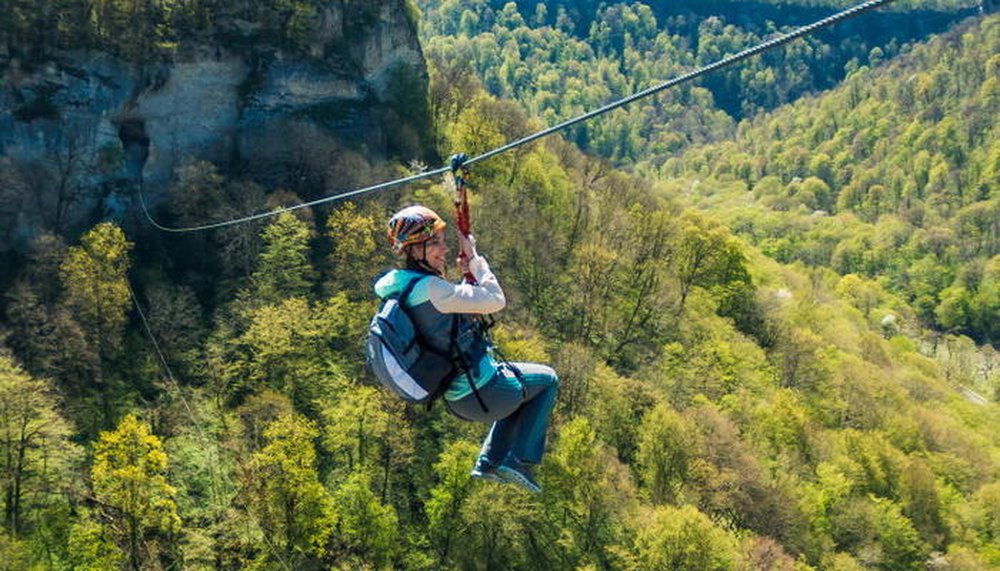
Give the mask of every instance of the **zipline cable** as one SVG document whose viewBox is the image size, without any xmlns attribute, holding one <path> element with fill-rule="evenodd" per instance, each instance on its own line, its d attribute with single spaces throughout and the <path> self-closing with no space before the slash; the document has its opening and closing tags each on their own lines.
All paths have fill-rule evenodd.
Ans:
<svg viewBox="0 0 1000 571">
<path fill-rule="evenodd" d="M 727 56 L 690 72 L 643 90 L 594 110 L 564 121 L 546 129 L 522 138 L 467 160 L 464 164 L 469 165 L 492 157 L 569 127 L 619 108 L 632 102 L 694 79 L 715 70 L 720 69 L 792 41 L 820 29 L 892 2 L 895 0 L 871 0 L 840 12 L 732 55 Z"/>
<path fill-rule="evenodd" d="M 701 67 L 694 70 L 550 127 L 468 159 L 463 164 L 467 166 L 482 161 L 611 111 L 664 90 L 692 80 L 713 71 L 723 68 L 782 45 L 821 29 L 890 3 L 895 0 L 870 0 L 812 23 Z M 361 195 L 445 174 L 451 170 L 448 165 L 440 168 L 354 190 L 333 195 L 300 204 L 215 223 L 188 227 L 166 227 L 155 221 L 149 213 L 140 182 L 139 191 L 141 206 L 147 218 L 154 227 L 166 232 L 181 233 L 208 230 L 252 221 L 307 207 Z"/>
</svg>

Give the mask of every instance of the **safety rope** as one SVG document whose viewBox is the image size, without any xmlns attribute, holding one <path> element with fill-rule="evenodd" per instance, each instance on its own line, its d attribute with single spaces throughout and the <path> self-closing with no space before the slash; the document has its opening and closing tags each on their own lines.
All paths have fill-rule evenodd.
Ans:
<svg viewBox="0 0 1000 571">
<path fill-rule="evenodd" d="M 214 456 L 217 451 L 216 442 L 210 438 L 200 422 L 195 415 L 184 394 L 182 388 L 176 379 L 168 362 L 149 324 L 145 314 L 133 289 L 130 282 L 126 281 L 126 285 L 129 291 L 132 301 L 146 332 L 165 371 L 189 418 L 195 427 L 205 445 L 208 446 L 209 454 Z M 246 512 L 252 521 L 258 528 L 266 546 L 285 571 L 292 571 L 290 566 L 267 536 L 262 524 L 253 511 L 247 508 Z M 210 458 L 209 466 L 210 474 L 210 490 L 211 500 L 217 507 L 224 507 L 221 501 L 221 493 L 218 487 L 217 458 Z"/>
<path fill-rule="evenodd" d="M 895 0 L 870 0 L 863 3 L 766 41 L 735 54 L 723 58 L 694 70 L 550 127 L 463 161 L 466 167 L 501 154 L 624 106 L 630 103 L 695 79 L 710 72 L 729 66 L 753 56 L 785 44 L 823 28 L 891 3 Z M 451 165 L 354 190 L 333 195 L 296 205 L 214 223 L 188 227 L 166 227 L 155 221 L 150 214 L 140 184 L 139 191 L 142 209 L 152 225 L 163 231 L 178 233 L 208 230 L 252 221 L 307 207 L 361 195 L 442 175 L 451 171 Z"/>
</svg>

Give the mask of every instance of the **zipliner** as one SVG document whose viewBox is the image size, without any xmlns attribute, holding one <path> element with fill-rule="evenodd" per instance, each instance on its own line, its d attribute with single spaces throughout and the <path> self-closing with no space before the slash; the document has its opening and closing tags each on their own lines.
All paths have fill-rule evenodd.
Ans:
<svg viewBox="0 0 1000 571">
<path fill-rule="evenodd" d="M 471 475 L 480 479 L 516 483 L 535 493 L 541 489 L 534 477 L 532 467 L 542 461 L 550 416 L 557 396 L 558 377 L 551 367 L 533 363 L 510 363 L 498 357 L 475 317 L 496 312 L 505 307 L 506 299 L 500 285 L 485 258 L 478 254 L 473 237 L 459 233 L 461 252 L 458 263 L 463 274 L 472 274 L 476 283 L 451 283 L 443 278 L 449 251 L 444 232 L 446 224 L 433 210 L 418 205 L 401 209 L 389 220 L 389 234 L 393 249 L 405 258 L 403 268 L 391 270 L 377 281 L 374 292 L 383 300 L 410 289 L 402 302 L 423 343 L 438 353 L 453 355 L 457 372 L 443 391 L 443 399 L 450 412 L 467 421 L 492 422 Z"/>
</svg>

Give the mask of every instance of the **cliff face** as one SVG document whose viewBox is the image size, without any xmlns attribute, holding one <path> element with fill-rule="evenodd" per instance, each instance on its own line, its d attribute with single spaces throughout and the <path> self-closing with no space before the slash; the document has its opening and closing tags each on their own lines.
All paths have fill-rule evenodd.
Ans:
<svg viewBox="0 0 1000 571">
<path fill-rule="evenodd" d="M 294 50 L 255 46 L 256 23 L 232 20 L 225 40 L 214 39 L 181 49 L 168 63 L 136 65 L 99 52 L 62 52 L 40 65 L 27 66 L 9 59 L 0 91 L 0 250 L 21 249 L 40 232 L 75 233 L 102 217 L 119 215 L 134 204 L 134 186 L 141 181 L 150 201 L 159 201 L 178 167 L 193 159 L 210 160 L 227 172 L 237 172 L 271 187 L 280 186 L 310 197 L 337 187 L 338 173 L 330 171 L 330 154 L 349 147 L 377 158 L 424 158 L 428 150 L 424 138 L 429 122 L 426 101 L 427 73 L 413 22 L 403 0 L 330 0 L 318 11 L 309 43 Z"/>
</svg>

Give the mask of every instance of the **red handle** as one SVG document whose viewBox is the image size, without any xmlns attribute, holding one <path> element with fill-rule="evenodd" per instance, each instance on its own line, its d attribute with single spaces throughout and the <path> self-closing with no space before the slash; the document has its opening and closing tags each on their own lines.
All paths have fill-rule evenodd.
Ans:
<svg viewBox="0 0 1000 571">
<path fill-rule="evenodd" d="M 467 169 L 460 166 L 453 171 L 456 193 L 455 201 L 457 229 L 463 236 L 468 237 L 471 233 L 471 222 L 465 181 L 469 174 Z M 463 275 L 466 282 L 474 285 L 478 283 L 470 271 L 466 271 Z M 468 258 L 464 250 L 459 251 L 459 260 L 464 263 L 468 263 Z"/>
</svg>

